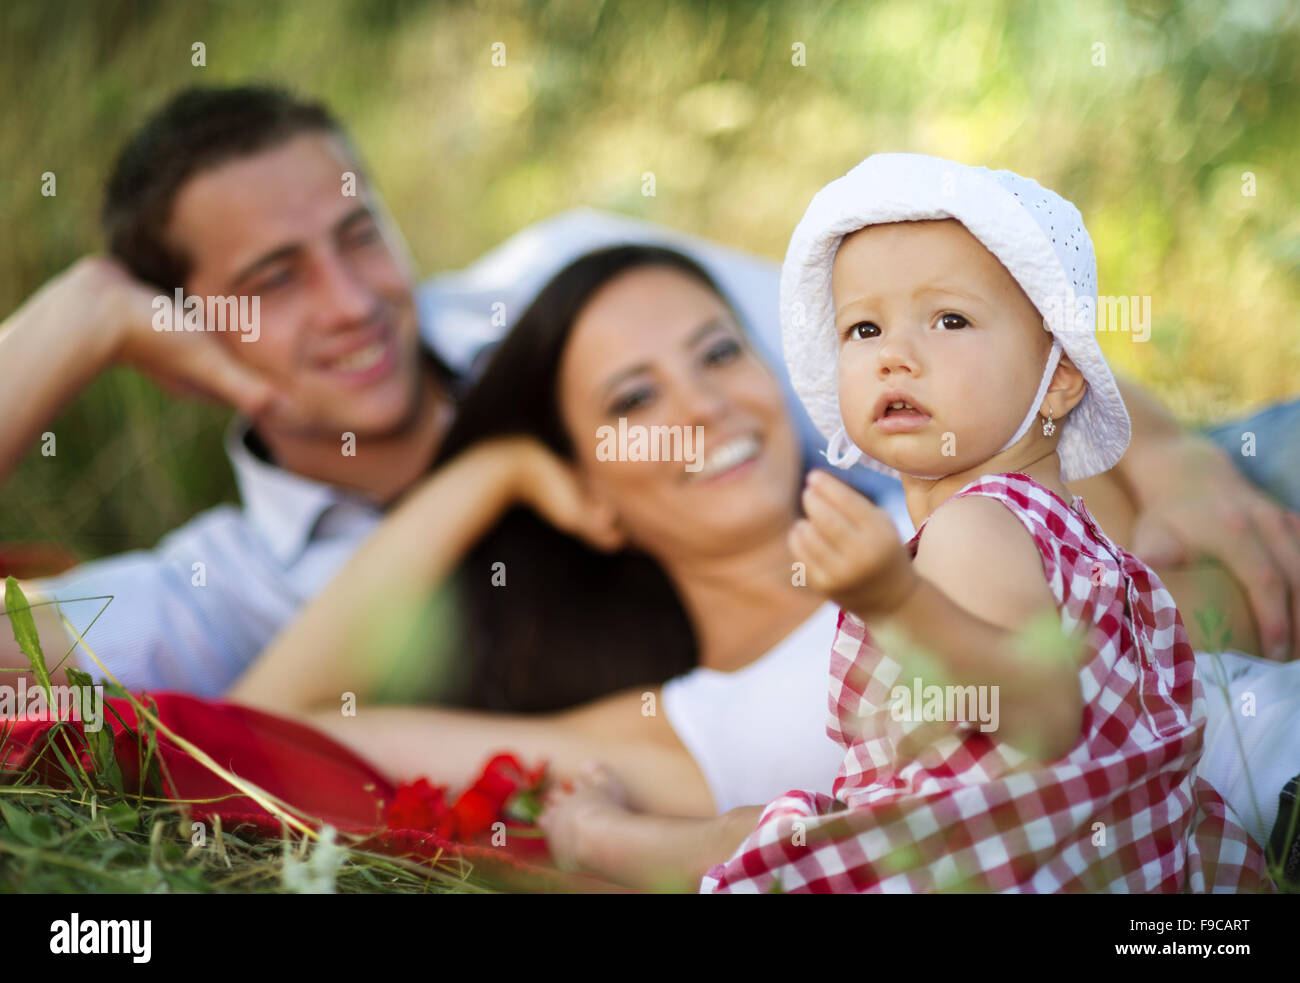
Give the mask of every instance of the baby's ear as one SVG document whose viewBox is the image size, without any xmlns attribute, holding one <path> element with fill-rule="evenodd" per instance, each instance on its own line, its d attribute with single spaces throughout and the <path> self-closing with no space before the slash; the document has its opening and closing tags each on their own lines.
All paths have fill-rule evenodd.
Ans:
<svg viewBox="0 0 1300 983">
<path fill-rule="evenodd" d="M 1087 383 L 1081 371 L 1076 367 L 1067 354 L 1062 352 L 1040 409 L 1043 415 L 1049 407 L 1054 417 L 1058 419 L 1065 417 L 1082 399 L 1087 390 Z"/>
</svg>

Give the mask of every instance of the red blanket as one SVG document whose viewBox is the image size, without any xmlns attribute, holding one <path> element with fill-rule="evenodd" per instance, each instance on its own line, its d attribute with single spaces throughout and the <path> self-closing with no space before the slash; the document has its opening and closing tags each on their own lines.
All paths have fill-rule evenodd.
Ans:
<svg viewBox="0 0 1300 983">
<path fill-rule="evenodd" d="M 398 789 L 363 759 L 325 735 L 301 724 L 242 706 L 172 693 L 153 693 L 140 699 L 155 704 L 157 718 L 175 734 L 199 747 L 224 768 L 311 817 L 311 826 L 330 824 L 341 831 L 368 836 L 361 847 L 394 855 L 413 855 L 431 860 L 452 858 L 472 865 L 475 882 L 516 889 L 563 891 L 609 890 L 610 884 L 559 872 L 548 865 L 536 841 L 513 837 L 516 843 L 502 847 L 456 842 L 423 830 L 386 828 L 384 816 Z M 205 766 L 160 732 L 157 750 L 166 796 L 180 800 L 218 800 L 191 805 L 192 814 L 201 821 L 219 815 L 226 830 L 245 825 L 258 835 L 281 836 L 281 820 Z M 20 719 L 0 722 L 0 770 L 12 772 L 33 765 L 42 783 L 59 786 L 67 780 L 50 746 L 51 721 Z M 115 755 L 128 793 L 140 787 L 141 752 L 135 708 L 124 698 L 105 699 L 104 721 L 113 731 Z M 93 771 L 92 757 L 79 738 L 72 741 L 85 768 Z M 69 747 L 60 740 L 59 749 L 67 756 Z M 78 732 L 81 724 L 68 724 Z"/>
</svg>

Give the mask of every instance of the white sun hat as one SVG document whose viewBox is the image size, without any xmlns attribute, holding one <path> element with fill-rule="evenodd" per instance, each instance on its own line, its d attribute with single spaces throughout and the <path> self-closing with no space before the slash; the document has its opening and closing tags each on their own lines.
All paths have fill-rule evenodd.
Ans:
<svg viewBox="0 0 1300 983">
<path fill-rule="evenodd" d="M 1086 394 L 1063 421 L 1058 451 L 1064 481 L 1072 481 L 1107 471 L 1119 461 L 1130 440 L 1130 420 L 1096 337 L 1096 263 L 1092 244 L 1078 209 L 1055 193 L 1019 175 L 917 154 L 881 154 L 871 156 L 817 193 L 794 232 L 783 265 L 780 298 L 784 352 L 793 385 L 817 427 L 830 440 L 825 454 L 832 465 L 847 469 L 859 460 L 890 475 L 898 472 L 864 454 L 847 436 L 840 412 L 837 388 L 838 342 L 831 286 L 832 265 L 843 237 L 868 225 L 949 218 L 959 220 L 1006 268 L 1038 310 L 1054 340 L 1039 388 L 1021 425 L 1002 450 L 1018 441 L 1034 421 L 1063 349 L 1088 383 Z"/>
</svg>

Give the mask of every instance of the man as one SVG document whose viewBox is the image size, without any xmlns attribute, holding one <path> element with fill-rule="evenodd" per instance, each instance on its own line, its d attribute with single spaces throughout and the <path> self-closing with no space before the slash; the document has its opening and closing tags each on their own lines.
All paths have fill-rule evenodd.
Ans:
<svg viewBox="0 0 1300 983">
<path fill-rule="evenodd" d="M 205 391 L 240 412 L 226 442 L 244 506 L 212 508 L 164 539 L 157 548 L 92 562 L 64 576 L 27 585 L 35 598 L 55 598 L 95 652 L 127 687 L 181 689 L 213 696 L 226 690 L 302 604 L 328 581 L 396 498 L 426 471 L 453 414 L 454 376 L 433 347 L 464 373 L 478 352 L 506 329 L 550 275 L 583 251 L 620 241 L 643 240 L 679 247 L 699 258 L 736 302 L 767 355 L 780 367 L 775 265 L 642 223 L 580 210 L 527 229 L 462 274 L 437 278 L 417 293 L 408 252 L 337 123 L 325 109 L 273 89 L 245 88 L 187 90 L 168 103 L 124 149 L 108 186 L 104 222 L 112 257 L 87 257 L 43 287 L 0 328 L 0 482 L 64 404 L 109 365 L 132 365 L 176 392 Z M 1083 491 L 1096 515 L 1126 486 L 1137 519 L 1115 534 L 1161 566 L 1204 555 L 1222 562 L 1246 591 L 1264 649 L 1279 658 L 1300 652 L 1300 520 L 1251 486 L 1209 441 L 1183 433 L 1150 399 L 1126 385 L 1134 432 L 1132 448 L 1109 482 Z M 186 297 L 257 296 L 259 324 L 227 332 L 155 330 L 160 296 L 170 299 L 178 286 Z M 52 605 L 33 607 L 44 647 L 55 659 L 71 647 Z M 858 485 L 905 520 L 898 484 L 860 469 Z M 821 443 L 802 408 L 790 397 L 812 462 Z M 0 633 L 0 666 L 24 664 L 7 630 Z M 90 627 L 104 602 L 73 599 L 112 594 L 114 599 Z M 98 673 L 91 661 L 76 651 L 69 661 Z"/>
<path fill-rule="evenodd" d="M 115 599 L 88 640 L 126 683 L 219 692 L 307 596 L 328 580 L 347 550 L 373 526 L 381 509 L 424 472 L 451 417 L 450 373 L 419 344 L 410 257 L 364 181 L 344 136 L 324 109 L 269 90 L 193 90 L 172 101 L 123 151 L 107 190 L 103 221 L 113 258 L 89 257 L 49 284 L 6 323 L 0 350 L 4 414 L 8 422 L 0 439 L 0 478 L 64 403 L 109 364 L 132 364 L 175 390 L 200 390 L 229 403 L 254 422 L 252 430 L 234 435 L 229 446 L 247 510 L 214 509 L 176 533 L 157 551 L 93 564 L 49 590 L 62 598 L 114 593 Z M 260 324 L 255 332 L 156 332 L 154 298 L 180 287 L 193 296 L 258 295 Z M 51 652 L 67 650 L 47 607 L 35 609 Z M 68 614 L 84 628 L 103 602 L 69 604 Z M 356 196 L 342 194 L 348 173 L 356 175 Z M 345 434 L 356 443 L 356 456 L 343 455 Z"/>
</svg>

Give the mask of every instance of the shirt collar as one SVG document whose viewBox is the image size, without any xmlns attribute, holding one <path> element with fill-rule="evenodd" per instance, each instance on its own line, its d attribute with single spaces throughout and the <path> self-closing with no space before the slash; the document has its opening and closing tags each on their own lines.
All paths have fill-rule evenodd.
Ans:
<svg viewBox="0 0 1300 983">
<path fill-rule="evenodd" d="M 332 506 L 344 503 L 358 504 L 377 512 L 373 505 L 334 486 L 294 473 L 262 460 L 251 451 L 246 441 L 251 429 L 248 421 L 237 417 L 230 423 L 225 436 L 225 447 L 235 475 L 246 519 L 281 564 L 287 566 L 295 562 L 303 553 L 321 516 Z"/>
</svg>

